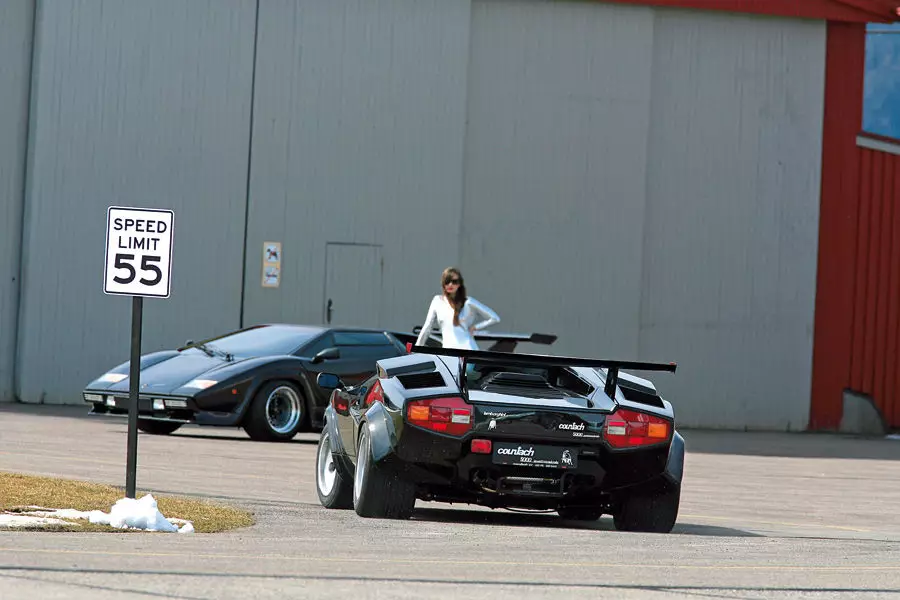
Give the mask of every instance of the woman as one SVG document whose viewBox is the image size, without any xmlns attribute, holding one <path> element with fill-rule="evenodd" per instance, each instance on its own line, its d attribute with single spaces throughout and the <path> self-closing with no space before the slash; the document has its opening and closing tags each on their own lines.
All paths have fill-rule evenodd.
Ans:
<svg viewBox="0 0 900 600">
<path fill-rule="evenodd" d="M 441 279 L 444 294 L 434 296 L 429 308 L 425 322 L 417 339 L 416 345 L 423 346 L 435 323 L 440 327 L 443 348 L 479 349 L 472 334 L 500 321 L 499 315 L 490 308 L 467 295 L 463 279 L 458 269 L 451 267 L 444 270 Z"/>
</svg>

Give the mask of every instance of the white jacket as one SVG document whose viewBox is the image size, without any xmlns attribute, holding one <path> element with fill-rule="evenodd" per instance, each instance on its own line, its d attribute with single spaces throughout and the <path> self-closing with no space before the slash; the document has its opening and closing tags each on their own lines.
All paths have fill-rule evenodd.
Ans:
<svg viewBox="0 0 900 600">
<path fill-rule="evenodd" d="M 469 331 L 470 326 L 480 330 L 500 322 L 500 318 L 497 313 L 472 297 L 468 297 L 465 304 L 460 312 L 459 319 L 460 325 L 456 326 L 453 322 L 454 309 L 444 296 L 440 294 L 435 295 L 431 303 L 422 329 L 417 339 L 416 345 L 423 346 L 433 327 L 437 325 L 441 332 L 442 344 L 444 348 L 457 348 L 478 350 L 478 346 Z"/>
</svg>

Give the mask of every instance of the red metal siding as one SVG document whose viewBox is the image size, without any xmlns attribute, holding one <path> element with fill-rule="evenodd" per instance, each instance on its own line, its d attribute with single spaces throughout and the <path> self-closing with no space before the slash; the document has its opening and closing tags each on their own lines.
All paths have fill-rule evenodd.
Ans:
<svg viewBox="0 0 900 600">
<path fill-rule="evenodd" d="M 887 22 L 896 20 L 898 16 L 897 9 L 900 5 L 900 1 L 890 0 L 604 0 L 610 2 L 642 5 L 749 13 L 779 16 L 863 23 L 868 22 Z"/>
<path fill-rule="evenodd" d="M 877 150 L 858 148 L 858 160 L 860 176 L 859 199 L 859 213 L 854 271 L 855 296 L 852 317 L 852 351 L 849 376 L 846 386 L 853 390 L 871 396 L 890 426 L 900 427 L 900 362 L 898 356 L 900 341 L 900 205 L 900 156 Z"/>
<path fill-rule="evenodd" d="M 842 417 L 843 391 L 848 385 L 853 344 L 853 309 L 860 299 L 855 297 L 858 218 L 869 219 L 868 204 L 858 202 L 860 187 L 859 152 L 855 138 L 861 128 L 863 93 L 863 69 L 865 53 L 865 25 L 829 22 L 826 49 L 826 72 L 819 243 L 811 397 L 810 429 L 837 429 Z"/>
<path fill-rule="evenodd" d="M 843 411 L 843 391 L 849 389 L 871 396 L 891 427 L 900 427 L 900 257 L 900 156 L 882 151 L 857 147 L 856 138 L 861 127 L 865 46 L 864 25 L 829 22 L 828 30 L 818 273 L 810 425 L 810 429 L 838 429 Z"/>
</svg>

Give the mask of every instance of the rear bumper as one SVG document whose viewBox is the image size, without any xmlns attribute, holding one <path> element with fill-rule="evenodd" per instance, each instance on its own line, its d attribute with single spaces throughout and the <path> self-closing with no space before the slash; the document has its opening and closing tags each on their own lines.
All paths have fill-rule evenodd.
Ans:
<svg viewBox="0 0 900 600">
<path fill-rule="evenodd" d="M 493 454 L 477 454 L 470 451 L 471 436 L 460 439 L 430 433 L 406 426 L 395 453 L 385 460 L 403 477 L 416 483 L 425 499 L 468 502 L 497 506 L 552 506 L 558 504 L 594 504 L 614 501 L 616 496 L 634 489 L 675 484 L 680 483 L 680 473 L 668 473 L 670 465 L 682 463 L 671 454 L 684 448 L 676 442 L 649 448 L 614 451 L 601 442 L 593 444 L 567 444 L 556 441 L 533 441 L 539 445 L 571 449 L 577 460 L 577 466 L 568 469 L 496 464 Z M 497 442 L 509 440 L 493 439 Z"/>
</svg>

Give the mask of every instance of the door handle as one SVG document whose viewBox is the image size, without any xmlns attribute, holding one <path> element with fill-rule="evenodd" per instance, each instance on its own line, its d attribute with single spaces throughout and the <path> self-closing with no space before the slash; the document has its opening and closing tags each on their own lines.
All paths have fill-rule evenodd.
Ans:
<svg viewBox="0 0 900 600">
<path fill-rule="evenodd" d="M 329 298 L 327 303 L 326 314 L 327 323 L 330 324 L 332 319 L 333 305 L 332 299 L 330 298 Z"/>
</svg>

